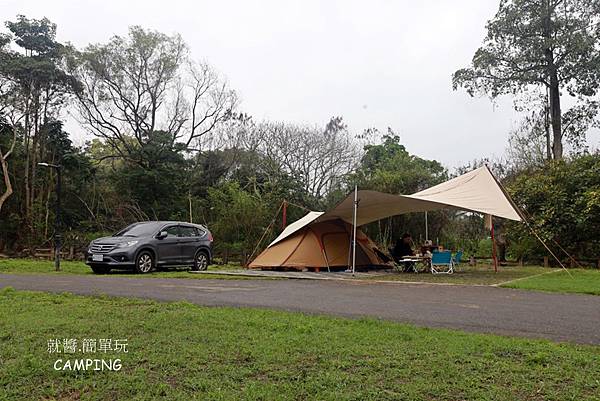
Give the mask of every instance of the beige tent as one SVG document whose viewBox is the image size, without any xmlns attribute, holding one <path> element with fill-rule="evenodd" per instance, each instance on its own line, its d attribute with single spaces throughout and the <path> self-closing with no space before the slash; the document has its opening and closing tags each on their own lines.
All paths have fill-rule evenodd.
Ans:
<svg viewBox="0 0 600 401">
<path fill-rule="evenodd" d="M 352 228 L 350 224 L 338 219 L 306 225 L 306 221 L 314 221 L 313 217 L 321 215 L 321 212 L 311 212 L 293 224 L 301 222 L 305 226 L 294 230 L 291 224 L 285 238 L 273 242 L 248 266 L 252 268 L 280 268 L 307 269 L 316 271 L 325 270 L 336 270 L 345 269 L 349 266 L 350 248 L 352 237 Z M 356 268 L 379 266 L 389 267 L 381 255 L 373 241 L 361 231 L 357 229 Z"/>
<path fill-rule="evenodd" d="M 444 209 L 464 210 L 517 221 L 521 221 L 521 214 L 487 167 L 487 165 L 413 195 L 393 195 L 375 191 L 363 190 L 351 194 L 329 212 L 312 212 L 290 225 L 251 263 L 249 267 L 306 267 L 349 266 L 349 247 L 352 241 L 351 227 L 355 216 L 356 227 L 388 217 L 413 212 L 423 212 Z M 370 240 L 366 250 L 359 238 L 368 238 L 357 229 L 357 245 L 356 267 L 367 262 L 361 252 L 368 252 L 372 244 Z M 344 231 L 338 231 L 338 236 L 330 236 L 326 245 L 320 237 L 322 228 L 341 227 L 341 222 L 345 222 Z M 332 258 L 327 252 L 328 247 L 333 247 L 336 256 Z M 373 263 L 372 256 L 367 253 L 367 258 Z M 337 222 L 333 225 L 326 225 L 325 222 Z M 336 246 L 334 239 L 341 243 Z"/>
</svg>

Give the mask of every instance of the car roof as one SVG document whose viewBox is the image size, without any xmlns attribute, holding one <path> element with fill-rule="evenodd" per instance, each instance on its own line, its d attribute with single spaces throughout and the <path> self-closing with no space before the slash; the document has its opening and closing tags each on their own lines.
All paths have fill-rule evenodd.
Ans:
<svg viewBox="0 0 600 401">
<path fill-rule="evenodd" d="M 193 223 L 177 221 L 146 221 L 142 222 L 139 222 L 135 224 L 144 223 L 154 223 L 158 225 L 166 225 L 171 224 L 184 225 L 196 227 L 205 229 L 207 228 L 202 225 Z"/>
</svg>

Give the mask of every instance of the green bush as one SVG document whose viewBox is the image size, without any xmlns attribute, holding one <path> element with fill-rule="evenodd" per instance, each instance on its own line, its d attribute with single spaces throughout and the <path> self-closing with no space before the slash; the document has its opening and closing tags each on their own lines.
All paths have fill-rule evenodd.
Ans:
<svg viewBox="0 0 600 401">
<path fill-rule="evenodd" d="M 548 245 L 558 253 L 557 242 L 576 258 L 591 259 L 600 257 L 600 237 L 597 230 L 600 225 L 600 154 L 583 156 L 570 160 L 549 162 L 544 168 L 524 171 L 514 178 L 508 187 L 514 199 L 525 213 L 533 228 Z M 507 227 L 507 237 L 511 244 L 509 250 L 514 257 L 527 259 L 540 258 L 549 254 L 530 232 L 525 224 L 511 222 Z"/>
</svg>

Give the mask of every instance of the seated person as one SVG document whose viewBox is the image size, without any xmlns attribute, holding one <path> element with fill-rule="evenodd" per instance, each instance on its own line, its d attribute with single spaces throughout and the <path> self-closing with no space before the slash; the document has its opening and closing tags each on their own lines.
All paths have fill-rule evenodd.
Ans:
<svg viewBox="0 0 600 401">
<path fill-rule="evenodd" d="M 412 238 L 410 234 L 404 233 L 401 238 L 397 240 L 395 245 L 391 251 L 391 254 L 395 262 L 399 263 L 399 261 L 405 256 L 413 256 L 414 252 L 412 248 Z M 405 263 L 405 270 L 410 270 L 412 263 Z"/>
</svg>

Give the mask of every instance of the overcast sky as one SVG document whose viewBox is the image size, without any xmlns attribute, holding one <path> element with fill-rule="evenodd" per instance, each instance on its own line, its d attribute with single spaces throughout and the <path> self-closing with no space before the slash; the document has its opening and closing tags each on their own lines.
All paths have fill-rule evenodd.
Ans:
<svg viewBox="0 0 600 401">
<path fill-rule="evenodd" d="M 500 0 L 341 1 L 176 1 L 132 1 L 0 0 L 0 16 L 13 20 L 18 13 L 33 18 L 47 17 L 58 25 L 58 39 L 82 47 L 90 43 L 105 42 L 114 34 L 125 35 L 128 27 L 135 24 L 169 33 L 179 32 L 190 46 L 194 58 L 206 60 L 226 76 L 241 96 L 241 109 L 257 118 L 324 125 L 331 116 L 341 115 L 353 131 L 359 132 L 368 127 L 376 127 L 383 132 L 389 126 L 398 132 L 410 152 L 426 158 L 437 159 L 450 168 L 478 158 L 503 154 L 509 131 L 519 121 L 508 98 L 494 104 L 485 98 L 472 99 L 463 91 L 451 91 L 451 74 L 458 68 L 467 66 L 485 34 L 484 23 L 495 14 Z"/>
</svg>

